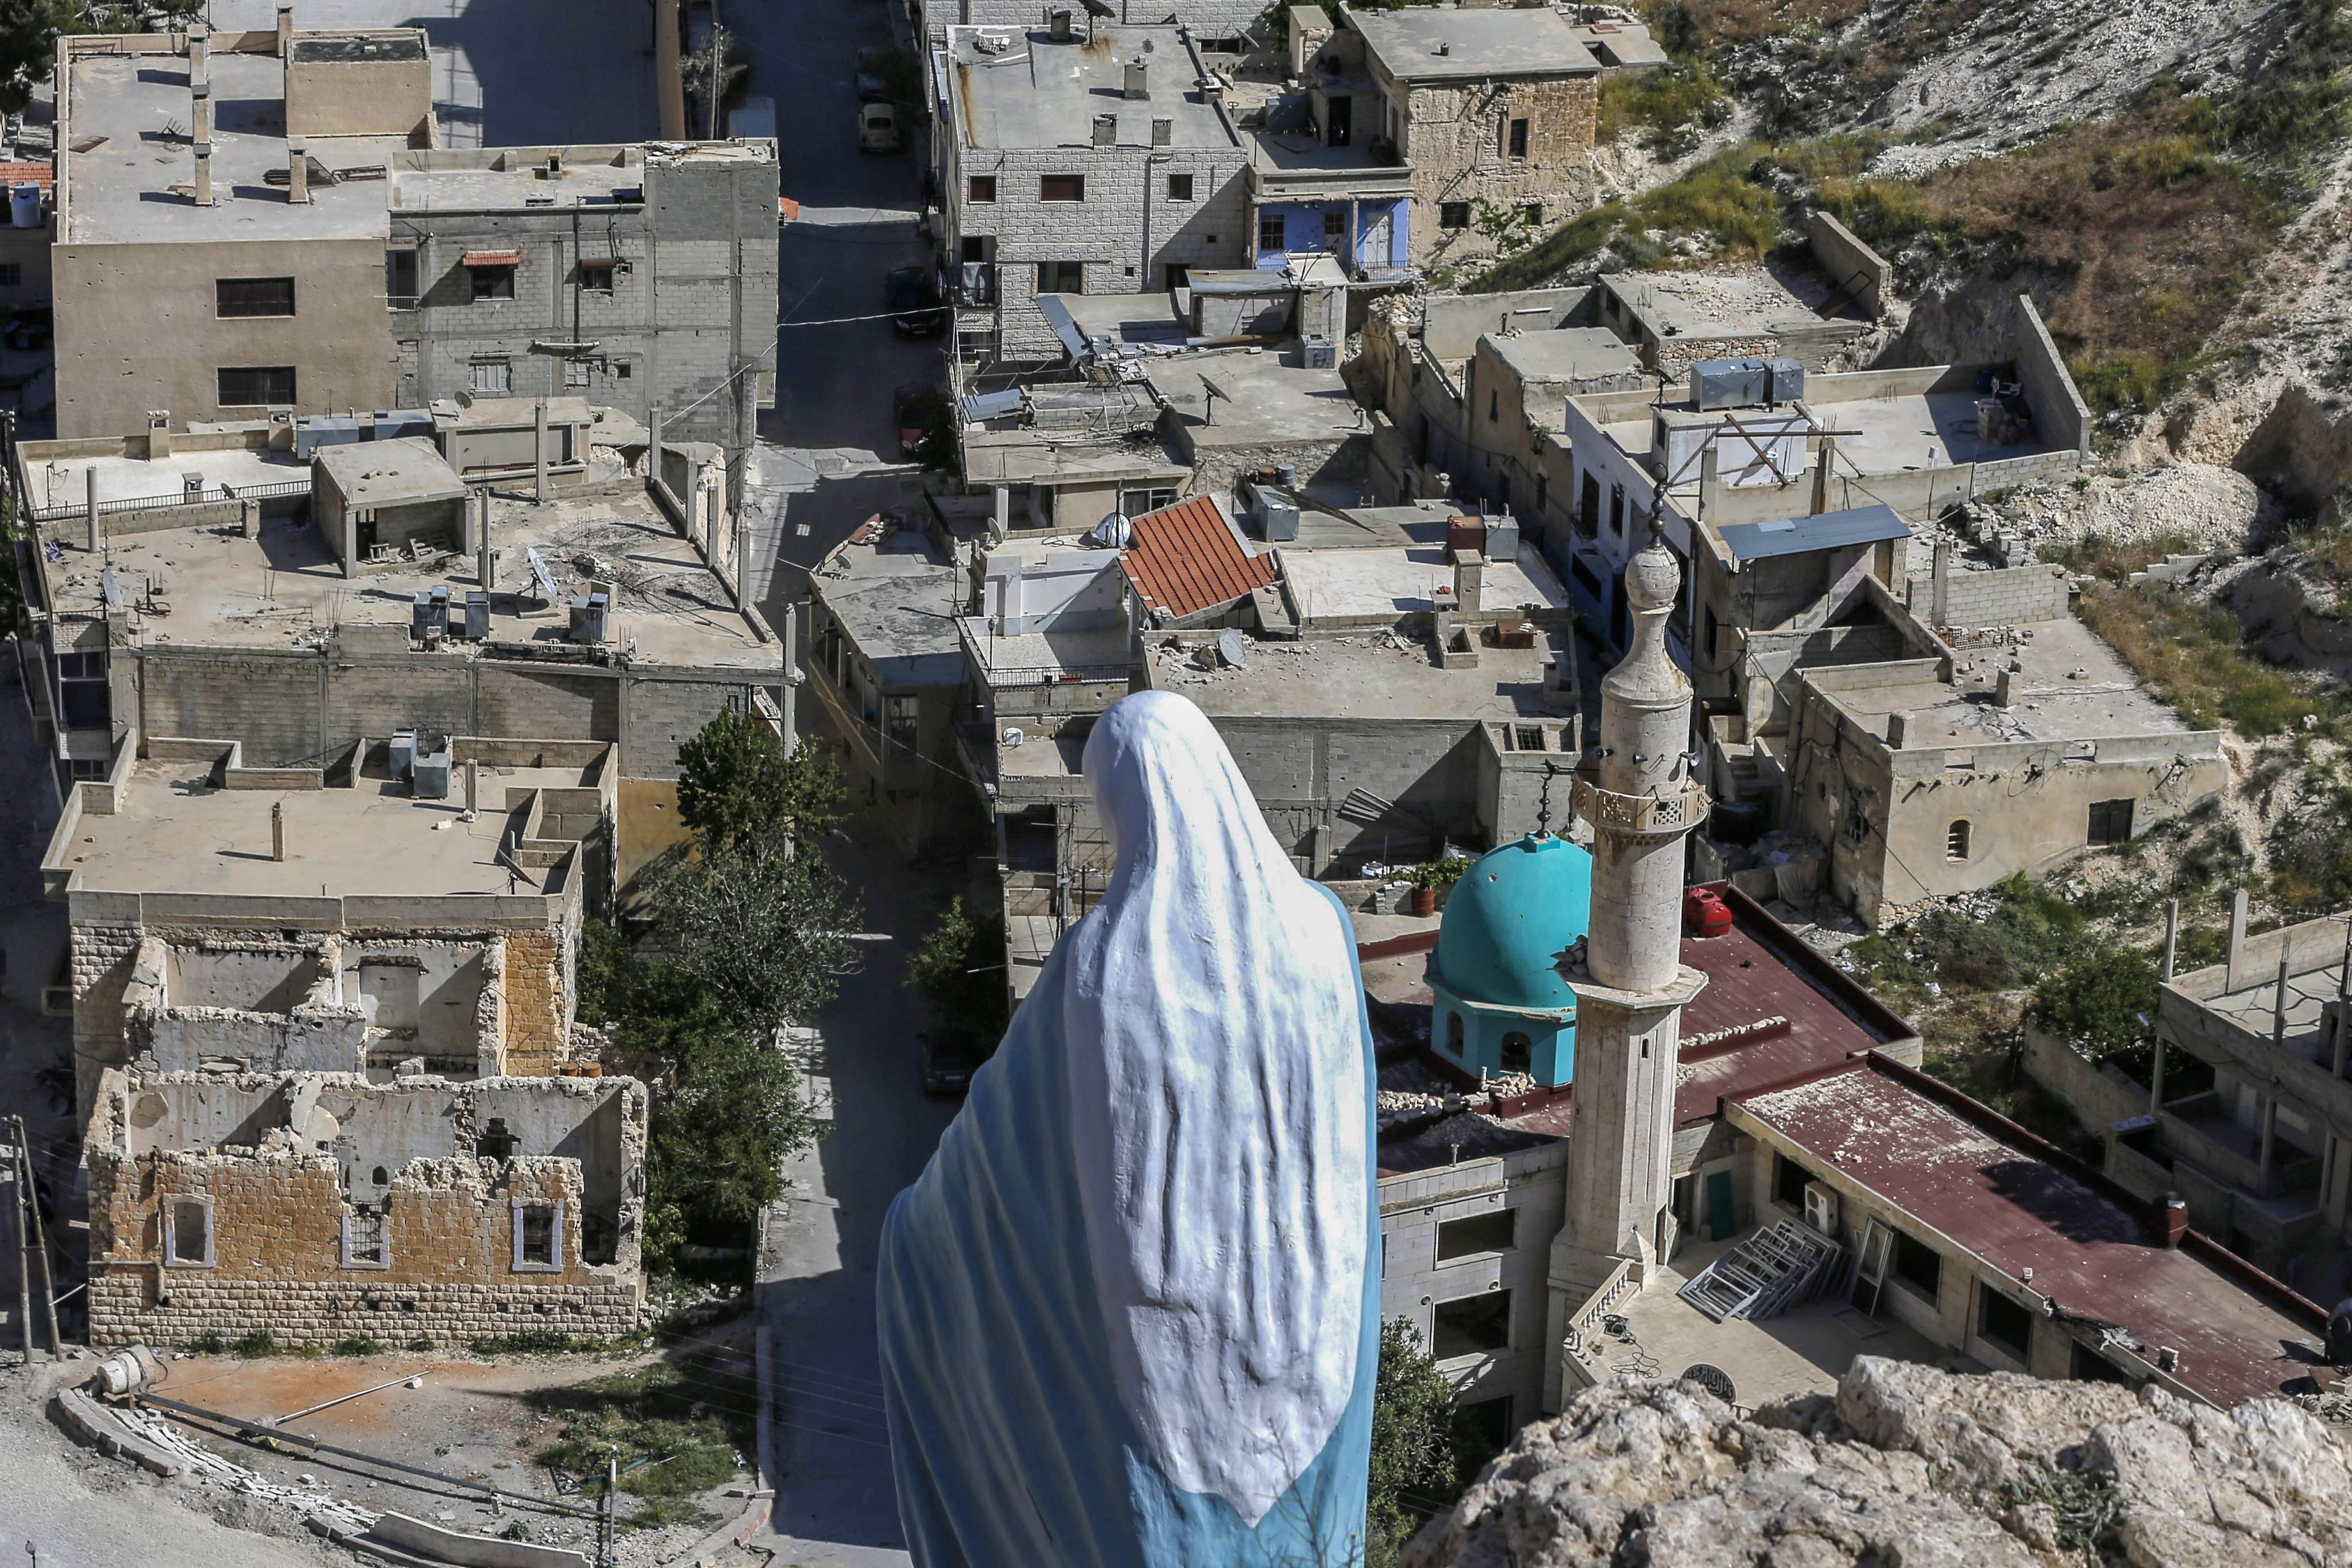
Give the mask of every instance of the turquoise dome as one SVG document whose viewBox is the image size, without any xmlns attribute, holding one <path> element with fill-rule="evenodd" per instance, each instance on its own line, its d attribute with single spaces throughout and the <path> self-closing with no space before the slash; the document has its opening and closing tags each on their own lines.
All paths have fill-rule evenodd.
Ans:
<svg viewBox="0 0 2352 1568">
<path fill-rule="evenodd" d="M 1563 951 L 1588 931 L 1593 861 L 1589 852 L 1559 837 L 1530 835 L 1495 849 L 1473 862 L 1455 883 L 1445 905 L 1430 978 L 1469 1002 L 1533 1012 L 1572 1009 L 1577 998 L 1557 968 Z"/>
</svg>

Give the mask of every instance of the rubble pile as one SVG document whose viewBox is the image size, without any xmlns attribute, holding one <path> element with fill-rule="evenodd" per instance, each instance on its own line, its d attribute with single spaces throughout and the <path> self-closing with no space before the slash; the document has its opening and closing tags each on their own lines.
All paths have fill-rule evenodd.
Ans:
<svg viewBox="0 0 2352 1568">
<path fill-rule="evenodd" d="M 1596 1388 L 1574 1396 L 1559 1416 L 1527 1427 L 1448 1514 L 1433 1521 L 1400 1557 L 1402 1568 L 1597 1568 L 1634 1563 L 1721 1568 L 1766 1563 L 1920 1568 L 2032 1568 L 2103 1561 L 2154 1568 L 2231 1564 L 2319 1568 L 2352 1554 L 2352 1447 L 2312 1414 L 2283 1400 L 2260 1400 L 2225 1414 L 2150 1387 L 2042 1381 L 2007 1374 L 1969 1376 L 1864 1355 L 1841 1380 L 1837 1394 L 1772 1402 L 1745 1417 L 1691 1382 Z"/>
</svg>

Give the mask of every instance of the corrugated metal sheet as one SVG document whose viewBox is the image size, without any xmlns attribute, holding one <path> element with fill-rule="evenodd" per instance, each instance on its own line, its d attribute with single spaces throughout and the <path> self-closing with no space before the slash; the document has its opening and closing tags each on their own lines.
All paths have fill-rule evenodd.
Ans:
<svg viewBox="0 0 2352 1568">
<path fill-rule="evenodd" d="M 1794 518 L 1723 526 L 1720 531 L 1727 549 L 1738 559 L 1750 560 L 1910 538 L 1913 531 L 1892 508 L 1880 503 L 1866 507 Z"/>
<path fill-rule="evenodd" d="M 1148 608 L 1181 620 L 1224 604 L 1275 581 L 1274 563 L 1270 556 L 1252 556 L 1209 497 L 1202 495 L 1133 518 L 1134 540 L 1121 557 L 1121 567 Z"/>
<path fill-rule="evenodd" d="M 1076 323 L 1068 308 L 1057 295 L 1047 294 L 1036 296 L 1034 302 L 1039 311 L 1074 361 L 1081 359 L 1088 352 L 1085 335 Z"/>
</svg>

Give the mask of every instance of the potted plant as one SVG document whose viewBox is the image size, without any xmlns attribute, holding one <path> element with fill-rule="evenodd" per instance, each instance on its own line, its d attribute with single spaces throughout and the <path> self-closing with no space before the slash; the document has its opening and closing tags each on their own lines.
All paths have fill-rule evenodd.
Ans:
<svg viewBox="0 0 2352 1568">
<path fill-rule="evenodd" d="M 1409 908 L 1413 916 L 1427 917 L 1435 915 L 1438 894 L 1458 879 L 1465 862 L 1448 858 L 1421 862 L 1410 868 L 1404 875 L 1411 887 Z"/>
</svg>

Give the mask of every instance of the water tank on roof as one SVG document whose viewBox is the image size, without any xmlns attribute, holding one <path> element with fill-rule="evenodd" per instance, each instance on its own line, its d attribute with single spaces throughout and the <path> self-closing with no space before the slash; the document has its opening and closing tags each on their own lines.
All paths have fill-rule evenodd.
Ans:
<svg viewBox="0 0 2352 1568">
<path fill-rule="evenodd" d="M 446 799 L 450 792 L 453 757 L 446 734 L 428 732 L 420 737 L 413 774 L 413 794 L 419 799 Z"/>
<path fill-rule="evenodd" d="M 42 212 L 42 197 L 40 186 L 35 182 L 24 182 L 13 184 L 10 195 L 10 225 L 22 229 L 40 226 Z"/>
<path fill-rule="evenodd" d="M 1806 371 L 1802 361 L 1790 358 L 1774 358 L 1766 361 L 1768 372 L 1768 399 L 1774 404 L 1791 402 L 1801 399 L 1804 394 Z"/>
<path fill-rule="evenodd" d="M 1691 366 L 1690 395 L 1694 407 L 1701 412 L 1754 407 L 1767 402 L 1770 389 L 1770 373 L 1766 362 L 1759 358 L 1700 361 Z"/>
</svg>

